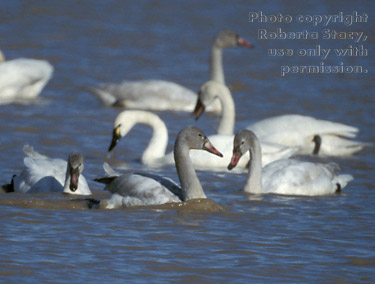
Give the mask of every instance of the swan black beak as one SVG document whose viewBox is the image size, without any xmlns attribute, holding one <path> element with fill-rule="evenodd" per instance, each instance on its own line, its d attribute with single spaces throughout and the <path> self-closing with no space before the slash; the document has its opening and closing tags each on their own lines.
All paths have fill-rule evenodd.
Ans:
<svg viewBox="0 0 375 284">
<path fill-rule="evenodd" d="M 200 101 L 199 97 L 196 103 L 195 110 L 194 108 L 193 115 L 194 115 L 196 120 L 198 120 L 201 115 L 202 115 L 205 110 L 205 107 L 201 100 Z"/>
<path fill-rule="evenodd" d="M 113 130 L 111 143 L 109 147 L 108 152 L 110 152 L 117 144 L 121 138 L 120 131 L 120 125 L 118 126 Z"/>
</svg>

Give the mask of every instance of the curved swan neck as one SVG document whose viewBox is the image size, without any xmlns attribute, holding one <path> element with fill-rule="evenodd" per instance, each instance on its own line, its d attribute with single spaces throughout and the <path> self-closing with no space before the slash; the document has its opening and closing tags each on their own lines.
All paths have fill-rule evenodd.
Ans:
<svg viewBox="0 0 375 284">
<path fill-rule="evenodd" d="M 176 167 L 177 172 L 180 182 L 182 191 L 183 201 L 187 201 L 192 199 L 203 198 L 207 198 L 200 183 L 189 156 L 189 147 L 182 141 L 177 140 L 175 144 L 174 151 L 174 156 Z"/>
<path fill-rule="evenodd" d="M 125 136 L 137 123 L 148 125 L 152 130 L 152 136 L 148 145 L 144 151 L 141 159 L 142 163 L 146 165 L 150 165 L 158 162 L 157 160 L 163 157 L 165 154 L 168 142 L 168 131 L 166 126 L 164 122 L 156 115 L 152 113 L 145 111 L 125 111 L 119 115 L 115 122 L 115 126 L 121 124 L 122 131 L 125 132 L 120 135 Z"/>
<path fill-rule="evenodd" d="M 152 129 L 152 136 L 150 141 L 142 156 L 142 164 L 149 165 L 157 162 L 158 159 L 163 157 L 165 154 L 168 142 L 168 132 L 167 128 L 165 124 L 159 117 L 155 115 L 149 116 L 142 116 L 145 120 L 145 124 L 149 125 Z"/>
<path fill-rule="evenodd" d="M 221 103 L 222 107 L 222 115 L 219 126 L 218 127 L 217 134 L 229 135 L 233 135 L 235 120 L 235 106 L 234 101 L 229 90 L 230 89 L 225 88 L 220 92 L 218 92 L 218 97 Z"/>
<path fill-rule="evenodd" d="M 224 84 L 225 84 L 224 74 L 222 58 L 222 49 L 218 47 L 213 44 L 212 48 L 211 49 L 211 53 L 210 64 L 211 80 Z"/>
<path fill-rule="evenodd" d="M 246 182 L 244 188 L 244 192 L 258 194 L 262 192 L 262 158 L 260 142 L 257 138 L 254 142 L 254 147 L 249 150 L 250 155 L 249 168 L 247 177 Z"/>
</svg>

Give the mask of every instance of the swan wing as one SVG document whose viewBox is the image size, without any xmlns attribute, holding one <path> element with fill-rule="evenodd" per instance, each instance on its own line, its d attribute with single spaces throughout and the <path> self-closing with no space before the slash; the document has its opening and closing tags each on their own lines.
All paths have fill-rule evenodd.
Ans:
<svg viewBox="0 0 375 284">
<path fill-rule="evenodd" d="M 326 164 L 306 162 L 290 159 L 285 159 L 274 162 L 263 169 L 262 184 L 264 193 L 272 193 L 292 195 L 309 195 L 307 196 L 334 194 L 339 189 L 343 188 L 350 180 L 349 175 L 344 175 L 341 177 L 335 173 L 338 167 L 336 164 Z M 337 186 L 339 182 L 340 187 Z"/>
<path fill-rule="evenodd" d="M 104 188 L 114 194 L 120 195 L 122 197 L 121 204 L 125 206 L 154 205 L 162 204 L 170 202 L 179 202 L 182 200 L 172 192 L 179 192 L 179 196 L 181 196 L 181 190 L 175 183 L 168 179 L 162 177 L 149 174 L 139 173 L 127 173 L 116 178 Z M 114 198 L 118 205 L 118 197 L 115 196 Z M 113 204 L 106 207 L 108 208 L 114 205 Z M 110 200 L 106 201 L 110 203 Z"/>
</svg>

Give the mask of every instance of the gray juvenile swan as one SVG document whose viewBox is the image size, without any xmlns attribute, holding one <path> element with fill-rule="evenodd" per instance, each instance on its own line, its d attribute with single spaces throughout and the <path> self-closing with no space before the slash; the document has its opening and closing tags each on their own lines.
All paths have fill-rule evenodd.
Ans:
<svg viewBox="0 0 375 284">
<path fill-rule="evenodd" d="M 259 140 L 253 132 L 245 129 L 238 132 L 235 136 L 233 144 L 233 155 L 228 168 L 230 170 L 235 167 L 243 154 L 249 152 L 250 156 L 249 170 L 246 182 L 244 188 L 244 192 L 258 194 L 273 193 L 287 195 L 306 195 L 308 196 L 333 194 L 342 190 L 353 177 L 347 174 L 339 175 L 334 172 L 339 167 L 335 164 L 325 164 L 308 162 L 291 159 L 278 160 L 268 165 L 262 169 L 261 162 L 261 145 Z"/>
<path fill-rule="evenodd" d="M 52 159 L 38 153 L 30 145 L 25 145 L 23 148 L 24 153 L 28 156 L 24 158 L 24 168 L 18 176 L 14 176 L 12 180 L 13 188 L 14 192 L 30 193 L 49 192 L 62 192 L 71 194 L 86 195 L 90 195 L 91 192 L 84 176 L 81 174 L 84 167 L 84 161 L 83 156 L 79 153 L 71 153 L 68 158 L 68 162 L 61 159 Z"/>
<path fill-rule="evenodd" d="M 103 84 L 96 87 L 89 87 L 90 91 L 105 105 L 109 106 L 113 105 L 120 106 L 130 109 L 150 110 L 159 111 L 171 110 L 178 111 L 192 111 L 197 97 L 196 93 L 175 83 L 161 80 L 143 80 L 139 81 L 124 81 L 118 84 L 114 83 Z M 213 80 L 224 83 L 224 75 L 222 59 L 222 50 L 225 48 L 238 46 L 249 47 L 253 45 L 240 37 L 235 33 L 228 30 L 220 32 L 212 43 L 210 64 L 211 70 L 211 80 Z M 220 104 L 216 103 L 207 110 L 212 111 L 220 111 Z"/>
<path fill-rule="evenodd" d="M 111 198 L 102 202 L 101 206 L 109 209 L 123 206 L 157 205 L 172 202 L 177 202 L 206 198 L 205 194 L 197 176 L 190 158 L 189 153 L 190 149 L 198 149 L 207 151 L 218 156 L 223 156 L 211 143 L 202 131 L 195 127 L 190 126 L 181 130 L 177 135 L 174 147 L 174 156 L 176 163 L 176 168 L 181 186 L 179 186 L 170 179 L 159 176 L 146 173 L 131 173 L 120 175 L 112 170 L 107 164 L 104 164 L 104 168 L 108 176 L 101 179 L 96 179 L 96 181 L 107 184 L 105 188 L 113 194 Z"/>
</svg>

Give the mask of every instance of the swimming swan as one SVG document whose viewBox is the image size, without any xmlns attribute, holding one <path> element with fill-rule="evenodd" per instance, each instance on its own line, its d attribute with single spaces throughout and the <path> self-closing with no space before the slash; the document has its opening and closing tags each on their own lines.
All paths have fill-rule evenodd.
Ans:
<svg viewBox="0 0 375 284">
<path fill-rule="evenodd" d="M 143 80 L 139 81 L 124 81 L 118 84 L 115 83 L 103 84 L 96 87 L 89 87 L 90 91 L 105 105 L 110 106 L 112 105 L 124 107 L 128 109 L 150 110 L 157 111 L 173 110 L 176 111 L 192 111 L 197 97 L 196 93 L 175 83 L 161 80 Z M 210 64 L 211 70 L 211 80 L 213 80 L 224 83 L 224 75 L 222 59 L 222 50 L 225 48 L 238 46 L 249 47 L 253 45 L 240 37 L 235 33 L 228 30 L 220 32 L 212 43 Z M 217 103 L 212 105 L 208 111 L 220 111 L 220 104 Z"/>
<path fill-rule="evenodd" d="M 61 159 L 52 159 L 38 153 L 30 145 L 26 145 L 22 148 L 26 156 L 24 159 L 24 168 L 18 176 L 14 176 L 12 181 L 14 189 L 14 192 L 31 193 L 48 192 L 62 192 L 71 194 L 86 195 L 90 195 L 91 192 L 84 176 L 81 174 L 83 170 L 84 164 L 83 156 L 79 153 L 71 153 L 68 158 L 68 162 Z"/>
<path fill-rule="evenodd" d="M 183 128 L 177 135 L 174 147 L 174 158 L 176 161 L 176 168 L 181 186 L 179 186 L 170 179 L 159 176 L 146 173 L 131 173 L 120 175 L 112 170 L 107 164 L 104 164 L 104 168 L 107 174 L 106 178 L 95 180 L 107 184 L 105 188 L 113 194 L 111 198 L 102 202 L 101 207 L 109 208 L 116 208 L 122 206 L 157 205 L 172 202 L 178 202 L 201 198 L 207 198 L 195 172 L 192 162 L 189 156 L 190 149 L 195 149 L 204 150 L 216 155 L 223 156 L 212 144 L 202 131 L 195 127 L 190 127 Z"/>
<path fill-rule="evenodd" d="M 351 155 L 361 150 L 366 144 L 361 142 L 350 140 L 345 138 L 354 138 L 359 129 L 340 123 L 316 119 L 312 117 L 294 114 L 288 114 L 265 119 L 252 124 L 246 128 L 255 133 L 262 142 L 263 154 L 265 156 L 268 152 L 264 144 L 265 142 L 292 147 L 298 147 L 298 152 L 295 154 L 312 154 L 326 156 L 344 156 Z M 218 129 L 216 134 L 232 135 L 234 130 L 235 116 L 235 108 L 232 96 L 228 88 L 222 84 L 212 81 L 208 81 L 201 87 L 194 113 L 198 119 L 204 111 L 205 107 L 213 103 L 217 98 L 221 101 L 222 107 L 222 115 Z"/>
<path fill-rule="evenodd" d="M 276 161 L 268 165 L 262 169 L 261 164 L 261 145 L 259 140 L 252 131 L 246 129 L 238 132 L 234 138 L 233 149 L 233 155 L 228 168 L 230 170 L 236 166 L 242 155 L 249 151 L 250 157 L 250 161 L 247 179 L 244 188 L 244 192 L 257 194 L 272 193 L 288 195 L 306 195 L 308 196 L 333 194 L 342 190 L 353 177 L 347 174 L 341 175 L 336 174 L 335 171 L 339 167 L 334 164 L 326 164 L 307 162 L 290 159 L 285 159 Z"/>
</svg>

